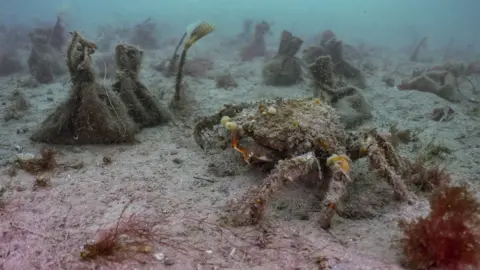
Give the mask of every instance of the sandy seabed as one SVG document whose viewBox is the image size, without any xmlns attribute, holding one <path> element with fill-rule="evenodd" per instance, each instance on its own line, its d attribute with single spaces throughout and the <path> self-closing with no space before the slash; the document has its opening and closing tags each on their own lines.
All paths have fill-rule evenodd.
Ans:
<svg viewBox="0 0 480 270">
<path fill-rule="evenodd" d="M 33 190 L 34 176 L 22 171 L 12 178 L 7 174 L 11 162 L 17 153 L 38 153 L 43 144 L 32 143 L 28 138 L 46 116 L 67 97 L 69 85 L 67 77 L 62 77 L 55 83 L 32 88 L 19 87 L 32 105 L 22 118 L 0 123 L 0 155 L 4 172 L 0 177 L 0 185 L 6 189 L 4 210 L 0 211 L 0 269 L 289 269 L 404 269 L 398 264 L 400 251 L 396 245 L 401 234 L 397 221 L 402 218 L 411 218 L 428 213 L 428 202 L 421 196 L 411 205 L 394 202 L 391 189 L 383 182 L 369 178 L 368 167 L 364 161 L 358 161 L 352 166 L 357 180 L 345 200 L 345 207 L 352 210 L 352 218 L 335 217 L 332 227 L 328 232 L 318 228 L 315 206 L 319 201 L 301 184 L 286 187 L 269 205 L 268 216 L 270 227 L 267 234 L 251 228 L 226 229 L 218 226 L 216 220 L 229 200 L 238 198 L 250 187 L 262 180 L 264 174 L 248 167 L 234 151 L 224 155 L 233 161 L 219 164 L 216 151 L 206 151 L 197 146 L 192 137 L 195 116 L 210 115 L 217 111 L 223 104 L 264 99 L 312 96 L 312 92 L 306 83 L 290 87 L 276 88 L 263 85 L 261 75 L 263 58 L 243 64 L 233 60 L 215 60 L 215 72 L 229 71 L 237 80 L 238 88 L 218 90 L 213 79 L 187 77 L 189 99 L 194 100 L 187 120 L 178 120 L 165 126 L 145 129 L 137 135 L 138 143 L 130 145 L 92 146 L 56 146 L 58 163 L 79 166 L 64 166 L 53 174 L 50 187 Z M 363 92 L 374 109 L 373 124 L 381 130 L 387 130 L 392 124 L 402 129 L 421 130 L 418 142 L 400 146 L 401 154 L 415 159 L 420 144 L 426 145 L 433 138 L 453 150 L 443 162 L 458 180 L 473 180 L 480 174 L 479 127 L 478 116 L 471 116 L 469 104 L 452 104 L 432 94 L 415 91 L 400 91 L 394 87 L 387 87 L 381 80 L 383 73 L 368 77 L 368 88 Z M 83 245 L 94 238 L 99 229 L 115 225 L 125 205 L 131 201 L 128 213 L 145 213 L 160 218 L 159 226 L 165 229 L 165 244 L 154 245 L 153 253 L 125 260 L 119 263 L 81 260 L 80 253 Z M 141 80 L 156 94 L 166 93 L 163 102 L 167 102 L 172 90 L 172 79 L 165 78 L 149 68 L 159 56 L 168 57 L 170 49 L 165 51 L 148 52 Z M 25 74 L 0 79 L 1 110 L 6 111 L 9 104 L 8 97 L 21 81 L 28 80 L 29 76 Z M 429 116 L 433 108 L 449 106 L 456 112 L 452 120 L 441 122 L 432 121 Z M 414 66 L 402 66 L 408 73 Z M 104 157 L 111 159 L 111 164 L 105 164 Z"/>
</svg>

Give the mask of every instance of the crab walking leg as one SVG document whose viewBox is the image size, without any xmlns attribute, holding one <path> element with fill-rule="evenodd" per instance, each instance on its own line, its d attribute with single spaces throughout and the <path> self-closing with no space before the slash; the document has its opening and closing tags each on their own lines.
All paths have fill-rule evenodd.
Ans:
<svg viewBox="0 0 480 270">
<path fill-rule="evenodd" d="M 258 224 L 263 218 L 267 202 L 275 192 L 279 190 L 288 182 L 293 182 L 297 180 L 302 176 L 308 174 L 316 164 L 316 158 L 312 151 L 288 160 L 279 161 L 279 162 L 269 175 L 268 177 L 264 179 L 260 185 L 248 191 L 243 197 L 241 201 L 232 206 L 231 222 L 237 226 L 242 226 Z"/>
<path fill-rule="evenodd" d="M 387 141 L 385 137 L 383 137 L 376 132 L 372 132 L 367 139 L 367 143 L 372 144 L 372 142 L 376 142 L 377 146 L 381 146 L 382 149 L 384 153 L 385 158 L 389 165 L 398 172 L 403 169 L 405 165 L 403 160 L 399 157 L 391 143 Z"/>
<path fill-rule="evenodd" d="M 336 205 L 342 198 L 346 192 L 346 188 L 351 179 L 348 174 L 350 169 L 350 160 L 344 155 L 340 156 L 334 155 L 327 160 L 327 164 L 332 172 L 331 180 L 326 191 L 324 199 L 324 206 L 320 213 L 320 218 L 319 222 L 322 229 L 329 229 L 331 225 L 331 221 L 333 217 L 336 212 Z"/>
<path fill-rule="evenodd" d="M 390 165 L 386 151 L 381 147 L 379 145 L 376 140 L 370 137 L 367 141 L 368 145 L 366 149 L 369 161 L 372 167 L 378 170 L 381 175 L 386 178 L 390 186 L 392 186 L 396 198 L 403 201 L 407 201 L 410 199 L 409 197 L 407 188 L 404 182 L 401 178 L 396 172 L 393 166 Z"/>
</svg>

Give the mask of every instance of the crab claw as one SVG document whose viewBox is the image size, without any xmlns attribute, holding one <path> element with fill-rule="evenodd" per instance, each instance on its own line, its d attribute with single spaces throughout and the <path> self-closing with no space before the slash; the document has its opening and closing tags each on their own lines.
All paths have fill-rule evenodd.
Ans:
<svg viewBox="0 0 480 270">
<path fill-rule="evenodd" d="M 250 159 L 252 158 L 253 154 L 254 153 L 249 153 L 247 149 L 240 146 L 239 143 L 239 138 L 238 131 L 232 131 L 232 148 L 237 151 L 241 153 L 245 162 L 248 164 L 250 164 Z"/>
<path fill-rule="evenodd" d="M 328 158 L 327 161 L 327 166 L 331 167 L 332 166 L 337 166 L 342 169 L 343 172 L 347 174 L 349 173 L 350 169 L 350 165 L 351 161 L 349 157 L 345 155 L 338 155 L 334 154 Z"/>
</svg>

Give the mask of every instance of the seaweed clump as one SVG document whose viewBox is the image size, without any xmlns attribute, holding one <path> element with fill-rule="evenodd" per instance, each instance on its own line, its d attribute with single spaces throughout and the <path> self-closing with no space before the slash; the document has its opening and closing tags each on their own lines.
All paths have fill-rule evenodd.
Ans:
<svg viewBox="0 0 480 270">
<path fill-rule="evenodd" d="M 127 109 L 119 97 L 112 91 L 97 83 L 91 63 L 91 56 L 97 48 L 95 44 L 87 40 L 75 31 L 68 46 L 67 63 L 73 85 L 68 99 L 46 118 L 39 129 L 30 138 L 35 141 L 58 144 L 97 144 L 129 142 L 133 142 L 135 133 L 139 130 L 129 116 Z"/>
<path fill-rule="evenodd" d="M 16 50 L 12 49 L 10 49 L 0 54 L 0 76 L 8 76 L 16 73 L 22 71 L 22 66 L 19 55 L 18 54 Z"/>
<path fill-rule="evenodd" d="M 85 244 L 80 254 L 80 258 L 84 260 L 90 260 L 102 258 L 108 260 L 120 260 L 128 258 L 137 253 L 151 253 L 153 249 L 154 239 L 155 234 L 154 229 L 155 224 L 146 221 L 145 219 L 133 214 L 126 218 L 123 216 L 128 204 L 124 208 L 115 226 L 101 230 L 93 242 Z"/>
<path fill-rule="evenodd" d="M 455 187 L 453 186 L 444 185 L 437 188 L 430 199 L 430 211 L 429 215 L 410 222 L 403 221 L 399 224 L 404 233 L 404 237 L 401 242 L 404 255 L 407 266 L 413 269 L 468 269 L 468 267 L 473 267 L 478 270 L 480 266 L 480 233 L 477 228 L 480 228 L 480 202 L 475 198 L 475 194 L 468 189 L 465 185 Z"/>
<path fill-rule="evenodd" d="M 412 73 L 412 78 L 403 80 L 397 87 L 400 90 L 414 90 L 431 93 L 436 95 L 446 100 L 453 102 L 458 102 L 463 100 L 464 98 L 458 90 L 458 83 L 454 73 L 447 70 L 428 70 L 424 72 L 418 71 Z"/>
<path fill-rule="evenodd" d="M 166 122 L 170 120 L 170 115 L 166 108 L 163 108 L 158 102 L 153 95 L 151 95 L 146 86 L 139 81 L 138 77 L 141 65 L 143 54 L 144 52 L 131 45 L 120 44 L 116 46 L 116 54 L 115 58 L 117 66 L 117 70 L 116 74 L 117 78 L 117 82 L 113 86 L 113 90 L 117 92 L 127 107 L 129 115 L 131 116 L 136 123 L 143 127 L 155 126 Z"/>
<path fill-rule="evenodd" d="M 21 169 L 22 169 L 30 173 L 35 174 L 41 172 L 50 171 L 56 168 L 57 166 L 56 158 L 55 157 L 57 153 L 53 148 L 49 148 L 45 147 L 40 151 L 40 157 L 34 157 L 36 156 L 23 158 L 18 157 L 17 161 Z"/>
<path fill-rule="evenodd" d="M 346 128 L 352 128 L 359 125 L 372 118 L 372 107 L 364 96 L 362 90 L 354 86 L 349 85 L 345 85 L 339 80 L 334 71 L 334 64 L 331 55 L 318 56 L 315 61 L 309 66 L 309 71 L 313 78 L 313 82 L 314 96 L 328 102 L 331 106 L 335 108 Z"/>
<path fill-rule="evenodd" d="M 31 51 L 28 61 L 29 70 L 31 74 L 39 83 L 46 84 L 52 82 L 55 76 L 63 75 L 65 72 L 64 62 L 62 54 L 59 49 L 61 45 L 60 37 L 56 37 L 59 35 L 58 30 L 53 30 L 50 28 L 35 28 L 29 35 L 32 45 L 33 45 Z"/>
<path fill-rule="evenodd" d="M 62 17 L 58 16 L 55 24 L 52 30 L 52 33 L 50 39 L 49 44 L 58 51 L 61 51 L 68 42 L 66 35 L 66 31 L 61 18 Z"/>
<path fill-rule="evenodd" d="M 326 31 L 321 35 L 320 44 L 307 48 L 303 53 L 303 60 L 309 64 L 314 64 L 318 57 L 330 56 L 333 64 L 333 71 L 335 76 L 349 84 L 353 85 L 361 89 L 367 88 L 366 80 L 362 71 L 355 67 L 348 61 L 344 58 L 344 43 L 340 40 L 338 40 L 335 34 L 331 31 Z"/>
<path fill-rule="evenodd" d="M 266 34 L 270 33 L 270 25 L 265 21 L 256 24 L 255 29 L 254 36 L 249 45 L 242 49 L 240 53 L 240 57 L 242 61 L 250 61 L 258 57 L 262 57 L 266 55 L 266 51 L 265 36 Z"/>
<path fill-rule="evenodd" d="M 10 103 L 6 109 L 5 113 L 4 118 L 5 121 L 16 120 L 20 119 L 24 116 L 24 112 L 28 110 L 30 106 L 30 104 L 26 97 L 24 93 L 18 89 L 15 89 L 9 98 Z"/>
<path fill-rule="evenodd" d="M 137 259 L 141 261 L 146 259 L 142 255 L 152 255 L 155 246 L 160 246 L 163 248 L 171 248 L 176 251 L 185 254 L 191 249 L 195 249 L 194 247 L 179 240 L 170 233 L 170 229 L 168 225 L 169 218 L 169 214 L 148 213 L 144 212 L 140 213 L 131 213 L 127 214 L 127 208 L 131 205 L 132 201 L 124 206 L 120 215 L 114 225 L 99 230 L 94 240 L 85 244 L 80 252 L 80 258 L 83 260 L 94 260 L 106 262 L 120 262 L 127 259 Z"/>
<path fill-rule="evenodd" d="M 263 72 L 263 76 L 266 84 L 277 86 L 285 86 L 292 85 L 298 82 L 302 79 L 302 70 L 301 61 L 294 56 L 299 50 L 304 40 L 294 36 L 289 31 L 283 31 L 277 55 L 264 66 Z"/>
<path fill-rule="evenodd" d="M 249 19 L 243 21 L 243 29 L 241 33 L 237 35 L 237 40 L 241 42 L 251 42 L 252 36 L 253 36 L 251 32 L 252 32 L 252 30 L 253 20 Z"/>
</svg>

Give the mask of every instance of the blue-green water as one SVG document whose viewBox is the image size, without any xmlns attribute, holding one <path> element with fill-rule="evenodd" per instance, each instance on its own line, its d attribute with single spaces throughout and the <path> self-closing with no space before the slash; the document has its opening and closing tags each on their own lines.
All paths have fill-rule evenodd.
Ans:
<svg viewBox="0 0 480 270">
<path fill-rule="evenodd" d="M 444 46 L 453 35 L 457 44 L 478 44 L 478 34 L 480 2 L 473 0 L 454 1 L 440 0 L 426 0 L 422 1 L 406 0 L 336 0 L 245 0 L 241 1 L 223 0 L 143 0 L 131 1 L 65 0 L 45 1 L 23 0 L 13 1 L 2 0 L 9 3 L 3 5 L 0 14 L 4 23 L 18 23 L 33 24 L 39 21 L 51 20 L 60 12 L 67 16 L 71 28 L 80 29 L 87 32 L 94 31 L 99 24 L 135 23 L 149 16 L 158 21 L 169 22 L 172 26 L 180 29 L 195 21 L 207 20 L 217 25 L 217 34 L 236 33 L 245 18 L 274 22 L 274 32 L 287 29 L 299 35 L 318 33 L 320 29 L 334 29 L 337 34 L 352 42 L 359 41 L 391 46 L 410 42 L 412 35 L 429 36 L 429 45 Z"/>
</svg>

